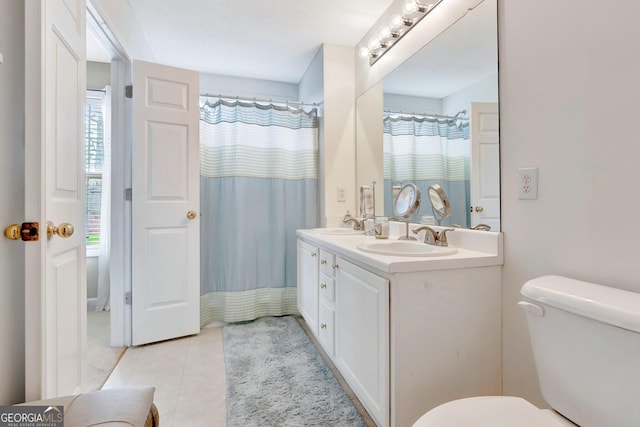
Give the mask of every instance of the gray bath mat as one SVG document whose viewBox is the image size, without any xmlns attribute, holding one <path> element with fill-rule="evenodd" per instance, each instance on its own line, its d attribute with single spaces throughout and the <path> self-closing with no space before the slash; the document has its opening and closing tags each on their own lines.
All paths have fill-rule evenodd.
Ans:
<svg viewBox="0 0 640 427">
<path fill-rule="evenodd" d="M 340 386 L 303 330 L 293 317 L 266 317 L 247 323 L 230 324 L 223 328 L 224 349 L 227 383 L 227 427 L 276 427 L 287 426 L 296 427 L 313 426 L 332 427 L 365 426 L 364 422 L 348 397 Z"/>
</svg>

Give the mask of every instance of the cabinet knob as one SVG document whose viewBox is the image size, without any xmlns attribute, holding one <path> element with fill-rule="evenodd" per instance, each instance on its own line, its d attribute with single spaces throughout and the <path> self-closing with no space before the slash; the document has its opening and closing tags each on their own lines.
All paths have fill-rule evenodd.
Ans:
<svg viewBox="0 0 640 427">
<path fill-rule="evenodd" d="M 320 286 L 321 289 L 326 289 L 327 287 L 328 286 L 324 283 L 321 283 Z"/>
<path fill-rule="evenodd" d="M 332 268 L 335 269 L 339 268 L 339 265 L 337 263 L 333 263 L 335 264 L 332 264 Z"/>
<path fill-rule="evenodd" d="M 323 259 L 319 262 L 323 265 L 326 265 L 327 263 L 328 262 L 324 259 Z"/>
<path fill-rule="evenodd" d="M 321 329 L 326 329 L 327 327 L 326 323 L 321 323 L 320 326 Z"/>
<path fill-rule="evenodd" d="M 316 252 L 311 252 L 311 257 L 316 257 L 317 256 Z"/>
</svg>

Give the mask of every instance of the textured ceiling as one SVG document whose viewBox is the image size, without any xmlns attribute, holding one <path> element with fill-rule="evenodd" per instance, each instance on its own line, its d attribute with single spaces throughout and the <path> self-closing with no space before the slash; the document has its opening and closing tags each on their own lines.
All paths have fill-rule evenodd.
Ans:
<svg viewBox="0 0 640 427">
<path fill-rule="evenodd" d="M 377 19 L 391 4 L 390 0 L 144 0 L 128 0 L 135 16 L 152 50 L 157 62 L 207 73 L 298 83 L 321 45 L 325 43 L 354 47 Z"/>
</svg>

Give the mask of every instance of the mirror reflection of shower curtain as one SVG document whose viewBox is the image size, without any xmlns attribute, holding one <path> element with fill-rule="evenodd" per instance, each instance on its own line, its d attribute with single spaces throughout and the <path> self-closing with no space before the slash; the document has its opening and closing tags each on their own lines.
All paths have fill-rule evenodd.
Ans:
<svg viewBox="0 0 640 427">
<path fill-rule="evenodd" d="M 215 320 L 229 322 L 245 321 L 268 315 L 297 314 L 296 293 L 296 229 L 317 227 L 318 122 L 316 109 L 309 112 L 278 106 L 220 100 L 212 104 L 206 102 L 202 104 L 200 118 L 201 193 L 201 325 Z"/>
<path fill-rule="evenodd" d="M 393 216 L 393 186 L 413 183 L 417 185 L 423 195 L 420 209 L 410 221 L 419 222 L 421 216 L 432 215 L 431 206 L 426 196 L 428 187 L 438 183 L 445 191 L 452 207 L 452 216 L 443 221 L 443 225 L 457 224 L 467 228 L 470 224 L 470 214 L 467 209 L 470 204 L 470 145 L 468 120 L 458 127 L 451 120 L 409 115 L 386 114 L 383 120 L 384 186 L 385 215 Z"/>
</svg>

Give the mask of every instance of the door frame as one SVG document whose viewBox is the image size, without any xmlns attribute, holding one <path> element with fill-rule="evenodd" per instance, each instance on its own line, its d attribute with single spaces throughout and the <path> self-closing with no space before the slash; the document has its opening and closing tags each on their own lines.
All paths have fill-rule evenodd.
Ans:
<svg viewBox="0 0 640 427">
<path fill-rule="evenodd" d="M 111 57 L 111 85 L 112 89 L 111 106 L 111 137 L 112 141 L 111 150 L 112 167 L 111 176 L 111 235 L 110 268 L 110 345 L 116 347 L 131 346 L 131 305 L 125 304 L 125 294 L 131 290 L 131 202 L 125 199 L 125 189 L 131 188 L 132 105 L 125 95 L 125 86 L 132 84 L 131 60 L 91 0 L 87 0 L 87 25 L 105 50 Z"/>
</svg>

